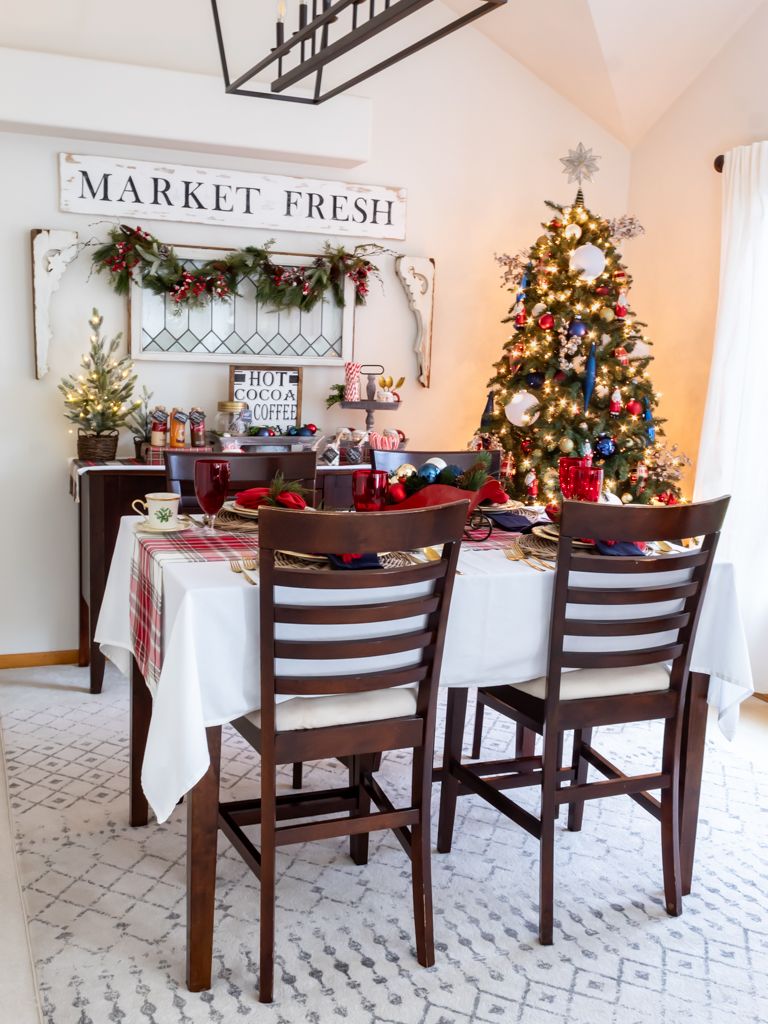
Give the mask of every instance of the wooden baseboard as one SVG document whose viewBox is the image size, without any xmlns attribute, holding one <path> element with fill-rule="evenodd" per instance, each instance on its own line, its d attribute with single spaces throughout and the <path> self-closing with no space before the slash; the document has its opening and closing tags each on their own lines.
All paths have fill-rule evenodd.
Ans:
<svg viewBox="0 0 768 1024">
<path fill-rule="evenodd" d="M 0 655 L 0 669 L 21 668 L 55 665 L 78 664 L 79 650 L 55 651 Z"/>
</svg>

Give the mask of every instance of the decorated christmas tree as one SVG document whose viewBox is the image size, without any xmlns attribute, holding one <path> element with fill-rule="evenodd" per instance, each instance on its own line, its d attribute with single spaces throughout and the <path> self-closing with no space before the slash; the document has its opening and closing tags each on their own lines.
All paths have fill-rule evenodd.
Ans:
<svg viewBox="0 0 768 1024">
<path fill-rule="evenodd" d="M 122 334 L 118 334 L 110 343 L 101 337 L 102 318 L 94 307 L 92 316 L 88 322 L 90 330 L 90 351 L 82 357 L 83 373 L 64 378 L 58 387 L 65 397 L 66 410 L 65 414 L 71 422 L 98 435 L 116 430 L 125 425 L 137 407 L 141 405 L 141 400 L 131 401 L 136 376 L 131 374 L 133 367 L 130 357 L 116 358 L 116 353 Z"/>
<path fill-rule="evenodd" d="M 681 497 L 678 485 L 686 458 L 667 446 L 656 410 L 660 394 L 653 390 L 649 370 L 648 340 L 627 299 L 632 279 L 617 246 L 642 230 L 634 217 L 605 221 L 585 207 L 580 184 L 584 177 L 592 180 L 597 158 L 580 146 L 563 160 L 570 181 L 580 182 L 573 206 L 546 202 L 550 212 L 542 234 L 526 252 L 496 258 L 505 269 L 504 279 L 516 299 L 506 320 L 515 327 L 490 383 L 492 390 L 473 447 L 501 447 L 508 453 L 503 460 L 503 478 L 509 494 L 524 501 L 546 503 L 560 498 L 558 464 L 561 456 L 591 456 L 593 465 L 603 468 L 606 489 L 628 503 L 675 503 Z"/>
</svg>

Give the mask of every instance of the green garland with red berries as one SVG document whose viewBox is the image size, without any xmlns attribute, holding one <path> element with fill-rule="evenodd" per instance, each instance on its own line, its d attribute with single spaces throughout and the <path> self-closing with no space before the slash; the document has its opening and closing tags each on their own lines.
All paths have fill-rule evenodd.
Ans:
<svg viewBox="0 0 768 1024">
<path fill-rule="evenodd" d="M 127 295 L 132 281 L 158 295 L 169 295 L 176 309 L 202 307 L 212 300 L 230 301 L 243 279 L 248 278 L 255 284 L 257 303 L 277 309 L 295 308 L 308 312 L 330 292 L 337 306 L 344 307 L 344 287 L 346 278 L 351 278 L 355 287 L 355 305 L 365 304 L 371 275 L 378 276 L 379 270 L 367 257 L 386 251 L 376 244 L 357 245 L 351 252 L 326 242 L 322 253 L 308 266 L 282 266 L 274 262 L 270 248 L 275 243 L 273 238 L 261 247 L 250 246 L 194 267 L 178 257 L 171 246 L 164 244 L 139 227 L 120 225 L 109 230 L 110 242 L 95 250 L 92 260 L 97 273 L 107 271 L 116 294 Z"/>
</svg>

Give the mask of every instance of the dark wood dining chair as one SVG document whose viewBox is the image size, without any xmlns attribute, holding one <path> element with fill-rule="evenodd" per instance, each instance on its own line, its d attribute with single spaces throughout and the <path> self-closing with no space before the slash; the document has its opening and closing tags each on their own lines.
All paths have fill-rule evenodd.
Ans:
<svg viewBox="0 0 768 1024">
<path fill-rule="evenodd" d="M 569 804 L 567 829 L 580 831 L 585 800 L 626 794 L 660 821 L 666 911 L 674 917 L 682 912 L 679 824 L 680 759 L 683 718 L 692 645 L 721 527 L 730 498 L 668 508 L 623 507 L 565 500 L 561 517 L 546 676 L 517 684 L 480 689 L 479 696 L 488 708 L 543 736 L 543 754 L 496 761 L 461 764 L 461 752 L 468 690 L 449 690 L 437 850 L 446 854 L 451 848 L 457 795 L 477 794 L 540 841 L 539 933 L 542 944 L 553 943 L 554 831 L 559 806 Z M 656 719 L 665 720 L 660 772 L 628 776 L 591 746 L 594 727 Z M 672 553 L 659 556 L 602 556 L 573 548 L 573 538 L 596 537 L 608 541 L 666 541 L 704 535 L 701 547 L 688 553 Z M 501 791 L 530 786 L 541 788 L 541 811 L 539 819 Z M 563 733 L 574 730 L 572 762 L 569 767 L 561 767 Z M 659 583 L 636 585 L 636 576 L 680 571 L 677 578 L 655 576 Z M 600 638 L 623 638 L 627 649 L 600 650 Z M 606 778 L 588 783 L 589 766 Z M 656 645 L 643 646 L 642 638 L 656 635 Z M 648 794 L 661 789 L 661 800 Z M 613 585 L 606 586 L 605 575 L 610 575 Z M 625 609 L 631 617 L 617 617 Z"/>
<path fill-rule="evenodd" d="M 399 466 L 405 463 L 411 464 L 418 468 L 431 458 L 438 457 L 442 459 L 449 465 L 455 465 L 464 470 L 469 468 L 478 461 L 478 452 L 462 450 L 445 452 L 437 451 L 381 451 L 371 449 L 372 469 L 386 471 L 391 475 Z M 501 452 L 496 450 L 483 453 L 490 456 L 490 475 L 498 479 L 500 473 L 501 459 Z"/>
<path fill-rule="evenodd" d="M 202 512 L 196 498 L 194 488 L 194 465 L 200 459 L 227 460 L 230 464 L 229 498 L 238 492 L 251 487 L 268 486 L 277 473 L 282 473 L 286 480 L 297 481 L 312 492 L 310 504 L 314 504 L 316 465 L 316 452 L 274 453 L 202 453 L 165 450 L 164 455 L 166 470 L 166 491 L 180 494 L 179 511 L 189 514 Z"/>
<path fill-rule="evenodd" d="M 368 833 L 391 828 L 411 861 L 417 957 L 424 967 L 434 964 L 430 856 L 430 801 L 437 693 L 449 606 L 468 503 L 463 501 L 429 509 L 396 513 L 306 513 L 267 508 L 259 513 L 261 710 L 235 720 L 232 724 L 261 755 L 261 798 L 219 804 L 219 826 L 261 882 L 259 1001 L 273 1001 L 275 866 L 276 848 L 291 844 L 349 835 L 351 859 L 362 866 L 368 860 Z M 277 567 L 274 554 L 280 550 L 350 554 L 406 550 L 444 544 L 441 560 L 398 568 L 327 571 Z M 343 759 L 348 767 L 348 787 L 276 796 L 276 765 L 329 758 Z M 375 752 L 413 748 L 410 806 L 397 810 L 372 773 Z M 397 667 L 363 667 L 344 660 L 397 655 Z M 261 824 L 261 850 L 257 850 L 242 827 Z M 279 821 L 336 813 L 332 819 L 277 826 Z M 397 587 L 422 583 L 421 596 L 403 596 Z M 350 626 L 361 632 L 358 639 L 333 639 L 333 630 L 349 635 Z M 399 620 L 424 617 L 418 628 L 397 626 Z M 295 639 L 298 627 L 315 627 L 307 639 Z M 287 675 L 276 660 L 288 659 L 293 663 Z M 359 590 L 372 590 L 370 602 L 360 601 Z M 325 626 L 328 638 L 317 640 L 317 626 Z M 275 588 L 294 588 L 290 597 L 281 589 L 279 604 Z M 412 654 L 412 662 L 402 667 L 405 652 Z M 329 673 L 318 674 L 318 664 L 329 666 Z M 389 623 L 393 632 L 382 634 L 382 624 Z"/>
</svg>

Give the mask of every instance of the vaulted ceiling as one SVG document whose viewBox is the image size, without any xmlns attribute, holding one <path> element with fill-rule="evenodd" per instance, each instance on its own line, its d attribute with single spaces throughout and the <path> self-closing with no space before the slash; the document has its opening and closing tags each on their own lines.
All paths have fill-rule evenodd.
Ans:
<svg viewBox="0 0 768 1024">
<path fill-rule="evenodd" d="M 476 28 L 626 144 L 634 146 L 764 0 L 532 0 L 507 0 L 506 6 L 476 21 Z M 456 11 L 466 11 L 466 0 L 443 0 Z"/>
<path fill-rule="evenodd" d="M 506 5 L 473 23 L 478 30 L 626 144 L 633 147 L 759 6 L 768 0 L 507 0 Z M 218 75 L 219 69 L 209 5 L 203 0 L 135 0 L 128 6 L 97 0 L 39 0 L 25 4 L 6 4 L 0 24 L 0 45 Z M 222 6 L 272 22 L 275 0 L 229 0 Z M 443 0 L 449 7 L 464 14 L 471 0 Z M 245 41 L 255 37 L 250 30 L 243 32 Z M 514 106 L 508 116 L 514 123 Z"/>
</svg>

